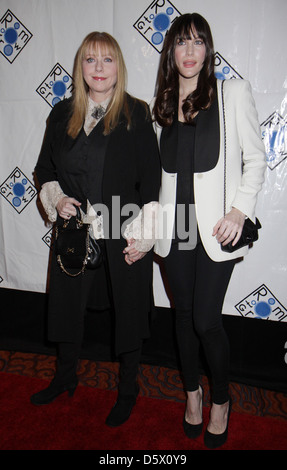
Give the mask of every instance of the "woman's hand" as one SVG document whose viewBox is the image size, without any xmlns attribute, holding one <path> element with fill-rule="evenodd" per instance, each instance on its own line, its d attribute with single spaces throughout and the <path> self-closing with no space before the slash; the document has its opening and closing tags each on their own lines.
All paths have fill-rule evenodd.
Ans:
<svg viewBox="0 0 287 470">
<path fill-rule="evenodd" d="M 75 206 L 81 207 L 81 203 L 75 199 L 66 196 L 62 198 L 61 198 L 58 203 L 56 207 L 58 213 L 62 218 L 67 220 L 71 218 L 71 216 L 76 216 L 77 212 Z"/>
<path fill-rule="evenodd" d="M 127 240 L 127 242 L 128 246 L 124 249 L 123 253 L 125 254 L 125 260 L 127 263 L 127 264 L 131 265 L 135 262 L 141 259 L 145 256 L 145 254 L 147 253 L 138 251 L 135 247 L 135 240 L 133 239 L 129 239 L 131 240 Z"/>
<path fill-rule="evenodd" d="M 232 246 L 236 245 L 240 238 L 245 220 L 245 215 L 239 210 L 233 207 L 230 212 L 223 218 L 220 219 L 214 227 L 212 235 L 216 237 L 217 241 L 225 246 L 230 242 L 233 241 Z"/>
</svg>

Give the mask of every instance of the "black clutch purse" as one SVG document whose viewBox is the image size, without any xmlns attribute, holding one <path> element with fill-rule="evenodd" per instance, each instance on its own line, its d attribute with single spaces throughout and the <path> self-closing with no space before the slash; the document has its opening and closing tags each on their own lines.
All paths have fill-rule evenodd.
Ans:
<svg viewBox="0 0 287 470">
<path fill-rule="evenodd" d="M 230 242 L 226 245 L 224 247 L 221 243 L 221 247 L 222 251 L 228 252 L 231 253 L 245 246 L 249 245 L 257 240 L 258 240 L 258 231 L 261 227 L 261 225 L 258 219 L 256 217 L 256 221 L 255 225 L 248 217 L 245 221 L 240 239 L 239 240 L 236 244 L 237 245 L 232 246 L 232 242 Z"/>
<path fill-rule="evenodd" d="M 256 217 L 255 224 L 248 218 L 245 221 L 240 239 L 236 244 L 237 245 L 232 246 L 232 242 L 230 242 L 224 246 L 221 244 L 222 251 L 231 253 L 258 240 L 258 230 L 261 228 L 261 224 Z M 224 133 L 224 217 L 226 214 L 226 169 L 227 171 L 226 164 L 226 140 L 225 115 L 224 96 L 223 91 L 224 81 L 222 81 L 222 107 L 223 111 Z"/>
<path fill-rule="evenodd" d="M 55 244 L 56 257 L 62 271 L 73 277 L 77 276 L 85 271 L 85 269 L 95 269 L 99 267 L 102 261 L 102 255 L 100 247 L 96 240 L 89 236 L 89 224 L 84 224 L 81 219 L 80 212 L 77 207 L 77 217 L 64 222 L 63 226 L 59 227 L 59 226 L 56 227 Z M 75 273 L 69 272 L 67 269 L 76 269 L 79 271 Z M 72 220 L 72 228 L 70 223 Z"/>
</svg>

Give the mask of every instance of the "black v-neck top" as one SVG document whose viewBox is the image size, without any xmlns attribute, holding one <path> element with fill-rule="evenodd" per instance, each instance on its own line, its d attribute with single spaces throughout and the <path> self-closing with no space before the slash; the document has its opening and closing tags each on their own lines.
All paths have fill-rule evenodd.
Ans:
<svg viewBox="0 0 287 470">
<path fill-rule="evenodd" d="M 194 202 L 194 188 L 193 184 L 194 164 L 194 149 L 196 125 L 196 117 L 194 120 L 194 124 L 186 124 L 178 121 L 178 137 L 176 165 L 177 179 L 176 211 L 175 214 L 175 227 L 174 242 L 183 241 L 183 232 L 190 232 L 190 224 L 194 224 L 195 219 Z"/>
<path fill-rule="evenodd" d="M 178 122 L 178 133 L 177 160 L 177 203 L 187 204 L 194 203 L 193 186 L 194 160 L 194 149 L 195 135 L 196 123 L 194 125 Z"/>
</svg>

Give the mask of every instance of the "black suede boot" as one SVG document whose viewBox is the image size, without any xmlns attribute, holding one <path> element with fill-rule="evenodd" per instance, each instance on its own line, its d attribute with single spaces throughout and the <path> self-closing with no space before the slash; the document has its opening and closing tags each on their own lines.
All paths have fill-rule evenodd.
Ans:
<svg viewBox="0 0 287 470">
<path fill-rule="evenodd" d="M 113 407 L 106 420 L 106 424 L 112 427 L 116 427 L 121 425 L 128 420 L 135 404 L 139 391 L 139 387 L 136 381 L 141 350 L 141 347 L 140 349 L 130 352 L 122 354 L 120 360 L 120 375 L 117 401 Z"/>
<path fill-rule="evenodd" d="M 128 420 L 133 409 L 136 403 L 137 396 L 139 392 L 139 388 L 137 384 L 136 384 L 134 393 L 129 395 L 123 395 L 119 393 L 118 398 L 116 402 L 106 420 L 106 424 L 112 427 L 116 427 L 121 425 Z"/>
<path fill-rule="evenodd" d="M 78 361 L 78 348 L 72 343 L 59 343 L 59 352 L 57 362 L 57 366 L 55 375 L 48 387 L 32 395 L 30 399 L 31 403 L 35 405 L 44 405 L 52 402 L 60 395 L 67 392 L 70 397 L 73 395 L 78 384 L 78 379 L 76 373 Z"/>
<path fill-rule="evenodd" d="M 72 397 L 78 384 L 77 378 L 70 382 L 65 383 L 61 383 L 56 376 L 51 382 L 48 387 L 37 393 L 31 396 L 30 400 L 32 404 L 37 405 L 43 405 L 48 404 L 54 401 L 57 397 L 63 393 L 68 392 L 69 397 Z"/>
</svg>

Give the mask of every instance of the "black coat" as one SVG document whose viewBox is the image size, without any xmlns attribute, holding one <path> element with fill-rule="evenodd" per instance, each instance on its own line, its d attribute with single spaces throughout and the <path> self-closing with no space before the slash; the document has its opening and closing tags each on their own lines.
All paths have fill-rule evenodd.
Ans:
<svg viewBox="0 0 287 470">
<path fill-rule="evenodd" d="M 74 147 L 81 134 L 74 140 L 67 135 L 66 131 L 70 110 L 70 100 L 64 100 L 54 107 L 50 115 L 46 136 L 35 170 L 40 186 L 46 182 L 57 180 L 65 194 L 79 200 L 85 209 L 86 197 L 93 204 L 101 201 L 109 210 L 109 237 L 105 238 L 107 261 L 106 265 L 95 271 L 86 271 L 84 275 L 72 278 L 61 272 L 53 254 L 51 263 L 49 306 L 49 339 L 53 341 L 75 341 L 85 309 L 90 302 L 102 308 L 106 308 L 106 297 L 105 268 L 108 272 L 115 315 L 115 350 L 116 354 L 138 348 L 140 339 L 149 337 L 149 313 L 152 307 L 152 265 L 153 255 L 151 251 L 142 259 L 130 266 L 125 262 L 123 251 L 126 246 L 126 241 L 120 233 L 113 234 L 111 229 L 115 218 L 121 225 L 131 215 L 119 213 L 126 204 L 135 204 L 140 207 L 151 201 L 157 201 L 160 183 L 160 167 L 157 143 L 147 106 L 138 100 L 127 95 L 128 104 L 132 117 L 131 130 L 127 129 L 125 117 L 121 116 L 118 126 L 109 136 L 102 136 L 103 126 L 101 122 L 94 128 L 95 155 L 103 161 L 103 172 L 101 190 L 101 200 L 97 202 L 93 175 L 89 168 L 85 168 L 83 154 L 79 155 L 79 168 L 75 169 L 73 182 L 64 169 L 70 162 L 62 156 Z M 120 196 L 116 203 L 112 196 Z"/>
</svg>

